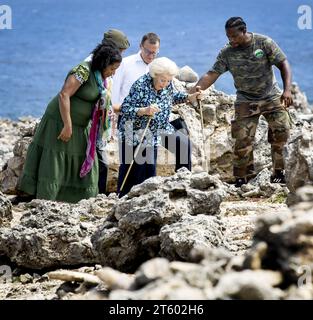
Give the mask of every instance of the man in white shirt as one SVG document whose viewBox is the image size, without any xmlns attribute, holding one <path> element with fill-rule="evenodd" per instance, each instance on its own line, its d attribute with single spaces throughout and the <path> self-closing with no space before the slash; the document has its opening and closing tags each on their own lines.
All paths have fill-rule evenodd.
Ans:
<svg viewBox="0 0 313 320">
<path fill-rule="evenodd" d="M 136 80 L 149 71 L 149 64 L 152 62 L 159 52 L 160 42 L 160 38 L 154 33 L 148 33 L 143 36 L 140 45 L 140 51 L 133 55 L 124 58 L 120 66 L 117 70 L 113 78 L 114 83 L 113 87 L 112 98 L 112 103 L 116 106 L 116 110 L 121 105 L 125 97 L 127 96 L 132 85 Z"/>
<path fill-rule="evenodd" d="M 118 112 L 124 99 L 128 94 L 133 83 L 140 77 L 149 72 L 149 64 L 155 59 L 159 52 L 160 44 L 160 39 L 156 33 L 147 33 L 142 38 L 140 45 L 140 51 L 133 55 L 123 58 L 121 65 L 117 70 L 113 78 L 112 103 L 116 112 Z M 174 134 L 166 136 L 162 141 L 162 145 L 171 152 L 176 155 L 176 164 L 175 169 L 176 171 L 182 167 L 185 167 L 191 171 L 191 143 L 188 136 L 179 131 L 183 129 L 185 134 L 189 132 L 183 119 L 179 118 L 171 122 L 176 131 Z"/>
</svg>

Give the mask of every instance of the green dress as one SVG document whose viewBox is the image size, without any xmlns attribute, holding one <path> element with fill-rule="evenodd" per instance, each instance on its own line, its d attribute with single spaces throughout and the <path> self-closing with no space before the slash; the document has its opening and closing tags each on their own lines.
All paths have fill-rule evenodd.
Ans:
<svg viewBox="0 0 313 320">
<path fill-rule="evenodd" d="M 21 179 L 19 185 L 19 189 L 39 199 L 43 199 L 70 202 L 77 202 L 81 200 L 96 196 L 98 193 L 98 163 L 97 156 L 91 170 L 84 178 L 80 178 L 79 173 L 86 156 L 87 141 L 93 107 L 99 98 L 99 92 L 94 74 L 90 69 L 90 62 L 83 62 L 70 71 L 68 75 L 73 74 L 82 84 L 75 94 L 70 99 L 70 113 L 72 121 L 72 137 L 67 143 L 57 139 L 63 127 L 63 123 L 59 109 L 58 95 L 53 98 L 48 105 L 29 147 Z"/>
</svg>

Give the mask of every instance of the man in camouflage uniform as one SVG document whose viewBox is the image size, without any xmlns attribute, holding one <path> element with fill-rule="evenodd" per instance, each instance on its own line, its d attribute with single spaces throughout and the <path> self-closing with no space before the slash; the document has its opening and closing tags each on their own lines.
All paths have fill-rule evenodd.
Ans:
<svg viewBox="0 0 313 320">
<path fill-rule="evenodd" d="M 291 89 L 291 70 L 285 55 L 275 42 L 269 37 L 247 31 L 245 22 L 239 17 L 232 17 L 226 23 L 225 28 L 229 43 L 219 53 L 216 61 L 212 68 L 199 80 L 195 87 L 191 89 L 191 93 L 195 91 L 196 86 L 200 86 L 204 90 L 213 84 L 221 74 L 229 70 L 234 79 L 234 84 L 237 89 L 235 107 L 235 116 L 231 126 L 232 136 L 235 140 L 233 167 L 233 172 L 236 179 L 236 186 L 238 187 L 248 182 L 249 177 L 254 176 L 253 145 L 256 129 L 260 115 L 265 117 L 269 125 L 268 140 L 271 145 L 273 168 L 273 173 L 271 177 L 271 182 L 285 183 L 283 154 L 282 156 L 283 147 L 289 137 L 290 123 L 289 113 L 285 110 L 292 104 Z M 279 88 L 273 70 L 274 64 L 280 71 L 284 87 L 283 93 Z"/>
</svg>

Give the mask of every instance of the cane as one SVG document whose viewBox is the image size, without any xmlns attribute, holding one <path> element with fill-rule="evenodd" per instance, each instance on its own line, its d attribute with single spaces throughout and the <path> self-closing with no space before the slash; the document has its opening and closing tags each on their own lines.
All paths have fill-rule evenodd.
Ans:
<svg viewBox="0 0 313 320">
<path fill-rule="evenodd" d="M 149 116 L 149 118 L 146 126 L 142 135 L 139 143 L 135 150 L 135 152 L 133 158 L 125 176 L 123 182 L 121 186 L 119 194 L 120 193 L 121 193 L 125 184 L 132 167 L 137 155 L 139 151 L 144 138 L 147 130 L 149 126 L 151 120 L 153 116 Z"/>
<path fill-rule="evenodd" d="M 208 171 L 208 166 L 206 150 L 205 141 L 204 129 L 204 125 L 203 112 L 202 103 L 200 99 L 197 99 L 198 106 L 200 110 L 201 123 L 202 135 L 203 145 L 203 149 L 205 161 L 205 166 L 204 168 L 207 173 Z M 197 92 L 200 92 L 201 88 L 200 86 L 197 86 L 196 89 Z"/>
</svg>

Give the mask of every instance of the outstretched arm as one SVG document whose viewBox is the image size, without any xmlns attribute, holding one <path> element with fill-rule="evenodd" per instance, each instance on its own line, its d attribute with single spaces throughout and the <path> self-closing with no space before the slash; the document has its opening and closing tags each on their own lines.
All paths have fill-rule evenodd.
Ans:
<svg viewBox="0 0 313 320">
<path fill-rule="evenodd" d="M 210 71 L 207 72 L 207 73 L 202 76 L 195 86 L 190 89 L 189 92 L 191 94 L 196 92 L 196 87 L 199 86 L 201 87 L 201 90 L 204 90 L 208 88 L 217 80 L 220 75 L 218 73 Z"/>
<path fill-rule="evenodd" d="M 277 66 L 279 68 L 281 75 L 281 76 L 283 83 L 284 89 L 283 93 L 281 97 L 281 101 L 285 106 L 286 107 L 290 107 L 288 106 L 292 105 L 293 101 L 291 93 L 291 82 L 292 74 L 291 69 L 289 63 L 287 59 L 285 59 L 281 64 Z"/>
</svg>

